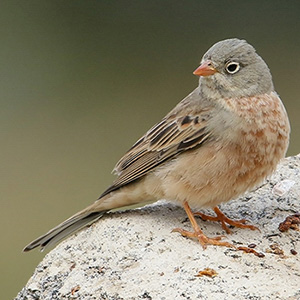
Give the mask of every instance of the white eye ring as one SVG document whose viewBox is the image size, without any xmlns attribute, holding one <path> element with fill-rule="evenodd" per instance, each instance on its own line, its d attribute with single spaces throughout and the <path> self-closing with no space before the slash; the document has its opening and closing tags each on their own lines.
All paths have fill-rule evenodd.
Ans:
<svg viewBox="0 0 300 300">
<path fill-rule="evenodd" d="M 226 67 L 226 71 L 230 74 L 234 74 L 238 72 L 240 69 L 240 64 L 237 62 L 231 62 L 227 63 Z"/>
</svg>

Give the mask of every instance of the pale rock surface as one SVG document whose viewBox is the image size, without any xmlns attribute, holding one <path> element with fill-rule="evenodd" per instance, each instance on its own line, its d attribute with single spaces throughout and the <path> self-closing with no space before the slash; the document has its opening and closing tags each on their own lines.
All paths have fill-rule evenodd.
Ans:
<svg viewBox="0 0 300 300">
<path fill-rule="evenodd" d="M 300 155 L 284 160 L 278 167 L 276 173 L 255 191 L 222 206 L 223 211 L 231 218 L 245 218 L 260 228 L 261 232 L 234 228 L 233 233 L 224 239 L 237 245 L 246 246 L 251 243 L 257 244 L 256 251 L 266 254 L 262 258 L 229 248 L 210 246 L 204 251 L 196 241 L 184 238 L 177 233 L 170 233 L 174 227 L 191 228 L 183 209 L 162 201 L 141 209 L 107 215 L 91 226 L 68 238 L 45 256 L 26 285 L 15 299 L 105 299 L 109 300 L 124 299 L 278 299 L 300 300 L 300 231 L 292 230 L 283 233 L 278 230 L 278 225 L 288 216 L 300 211 Z M 209 237 L 224 233 L 218 224 L 198 219 L 198 223 Z M 218 272 L 216 277 L 196 277 L 197 273 L 206 268 L 210 268 Z M 275 243 L 284 251 L 283 256 L 269 252 L 270 246 Z M 292 255 L 290 249 L 296 250 L 298 254 Z"/>
</svg>

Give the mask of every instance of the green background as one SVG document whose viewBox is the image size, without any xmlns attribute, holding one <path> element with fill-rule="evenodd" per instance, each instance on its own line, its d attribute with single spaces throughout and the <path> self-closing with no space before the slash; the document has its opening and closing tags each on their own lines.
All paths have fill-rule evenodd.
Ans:
<svg viewBox="0 0 300 300">
<path fill-rule="evenodd" d="M 300 1 L 136 1 L 0 1 L 0 153 L 1 163 L 0 194 L 1 208 L 0 212 L 1 232 L 0 269 L 1 299 L 13 298 L 30 277 L 36 266 L 45 254 L 36 251 L 25 254 L 20 251 L 28 242 L 95 200 L 114 178 L 110 173 L 120 156 L 151 126 L 162 118 L 172 107 L 197 86 L 198 79 L 192 74 L 205 51 L 217 41 L 232 37 L 244 38 L 254 46 L 270 67 L 277 92 L 281 95 L 289 114 L 292 127 L 291 143 L 288 155 L 294 155 L 299 152 L 300 140 L 299 96 L 300 90 Z"/>
</svg>

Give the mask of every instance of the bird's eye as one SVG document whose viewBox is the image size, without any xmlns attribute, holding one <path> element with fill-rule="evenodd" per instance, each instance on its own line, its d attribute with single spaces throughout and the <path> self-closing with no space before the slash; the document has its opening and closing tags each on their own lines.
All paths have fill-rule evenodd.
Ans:
<svg viewBox="0 0 300 300">
<path fill-rule="evenodd" d="M 236 62 L 231 62 L 227 63 L 226 67 L 226 71 L 230 74 L 234 74 L 239 71 L 240 67 L 240 64 Z"/>
</svg>

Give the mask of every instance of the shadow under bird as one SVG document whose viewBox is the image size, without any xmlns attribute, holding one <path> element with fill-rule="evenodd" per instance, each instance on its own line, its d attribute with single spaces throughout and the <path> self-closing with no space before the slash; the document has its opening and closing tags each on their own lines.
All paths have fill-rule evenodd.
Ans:
<svg viewBox="0 0 300 300">
<path fill-rule="evenodd" d="M 204 219 L 220 222 L 224 230 L 229 233 L 230 231 L 226 224 L 243 228 L 258 229 L 254 226 L 245 224 L 245 220 L 234 221 L 228 218 L 221 212 L 217 205 L 235 198 L 255 187 L 274 171 L 280 159 L 284 157 L 289 143 L 290 126 L 286 111 L 277 93 L 275 92 L 269 68 L 253 47 L 243 40 L 234 38 L 221 41 L 215 44 L 206 52 L 194 74 L 200 77 L 198 87 L 172 109 L 165 117 L 142 136 L 119 161 L 114 170 L 117 175 L 116 179 L 108 189 L 104 191 L 97 201 L 60 224 L 26 246 L 24 252 L 39 247 L 44 248 L 59 241 L 79 229 L 97 220 L 105 213 L 128 206 L 141 205 L 163 199 L 175 202 L 183 206 L 192 224 L 193 232 L 178 228 L 173 230 L 187 237 L 196 238 L 204 248 L 210 244 L 231 247 L 235 247 L 228 242 L 222 241 L 220 236 L 208 237 L 202 232 L 195 219 L 194 215 L 200 215 Z M 212 207 L 217 216 L 207 216 L 201 213 L 193 213 L 190 207 L 197 209 L 205 207 Z"/>
</svg>

